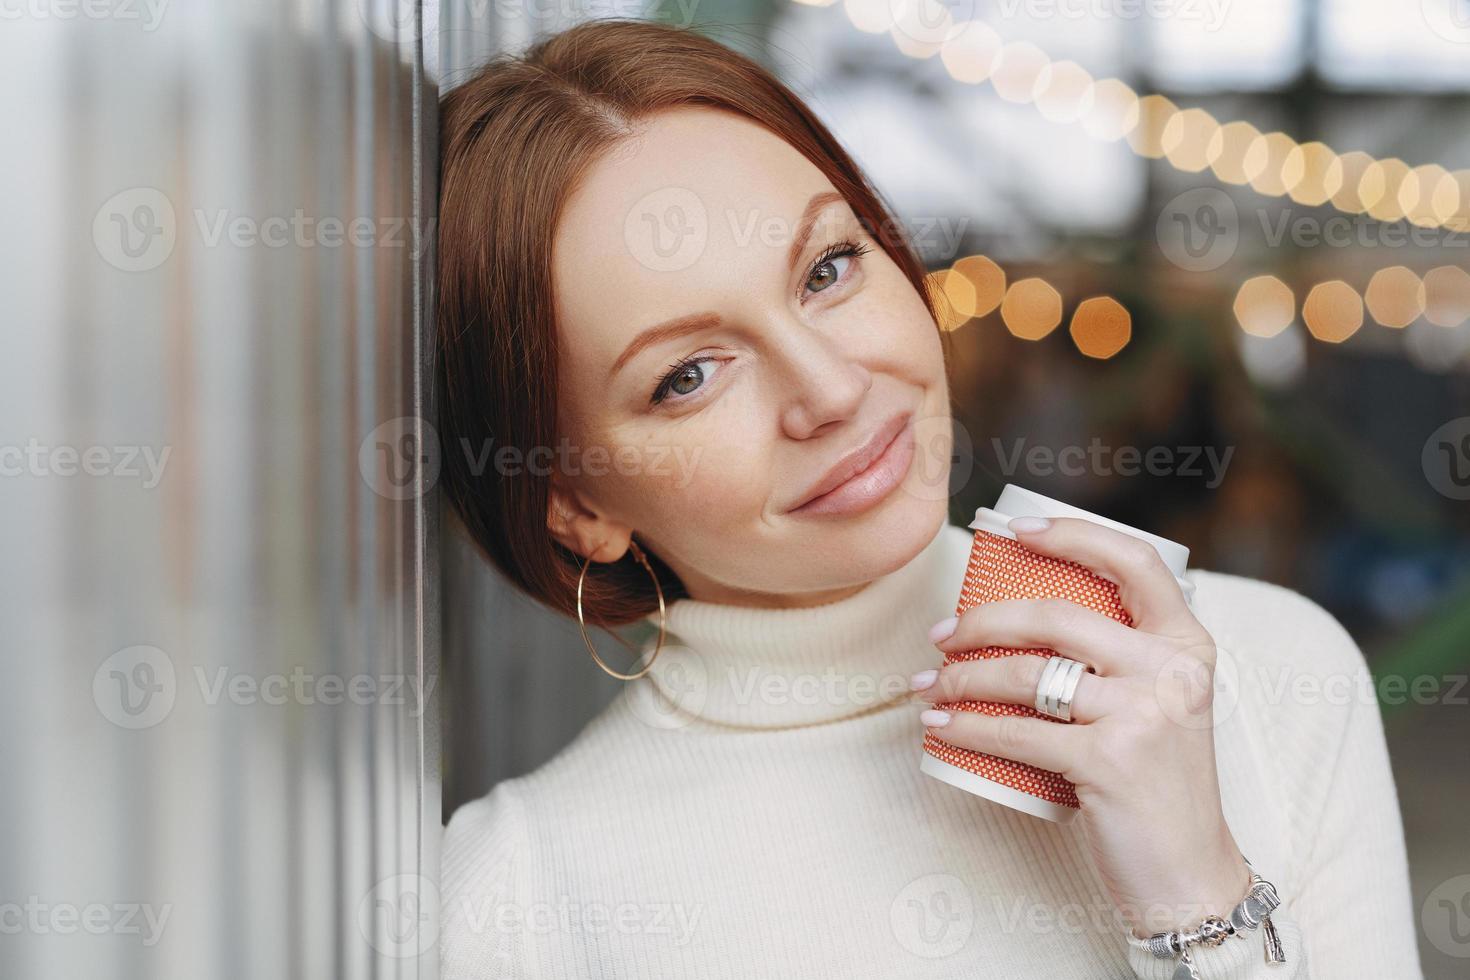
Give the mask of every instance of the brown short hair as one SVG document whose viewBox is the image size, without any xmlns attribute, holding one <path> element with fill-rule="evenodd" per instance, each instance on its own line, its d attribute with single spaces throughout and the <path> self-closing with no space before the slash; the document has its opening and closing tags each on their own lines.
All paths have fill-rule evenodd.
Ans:
<svg viewBox="0 0 1470 980">
<path fill-rule="evenodd" d="M 539 41 L 520 57 L 498 56 L 441 99 L 440 220 L 438 232 L 436 381 L 444 493 L 476 545 L 518 589 L 556 610 L 573 615 L 581 558 L 554 539 L 547 526 L 550 475 L 500 474 L 490 465 L 477 474 L 471 464 L 488 447 L 514 446 L 522 452 L 556 443 L 557 337 L 553 315 L 552 249 L 555 227 L 571 189 L 604 151 L 630 134 L 635 121 L 663 109 L 701 105 L 733 111 L 777 134 L 821 170 L 935 314 L 922 263 L 880 196 L 832 134 L 792 91 L 752 59 L 690 29 L 637 20 L 605 19 L 583 23 Z M 587 622 L 607 626 L 629 624 L 657 608 L 656 595 L 645 571 L 631 559 L 589 571 L 582 604 Z M 686 594 L 676 576 L 649 551 L 667 600 Z"/>
</svg>

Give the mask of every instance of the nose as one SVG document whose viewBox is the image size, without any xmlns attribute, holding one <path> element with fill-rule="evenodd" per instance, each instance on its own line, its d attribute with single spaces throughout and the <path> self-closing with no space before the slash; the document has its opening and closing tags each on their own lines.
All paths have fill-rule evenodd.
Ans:
<svg viewBox="0 0 1470 980">
<path fill-rule="evenodd" d="M 788 324 L 782 324 L 781 341 L 774 349 L 781 385 L 781 423 L 784 433 L 793 439 L 807 439 L 836 424 L 855 416 L 873 382 L 873 376 L 866 366 L 837 340 L 803 323 Z"/>
</svg>

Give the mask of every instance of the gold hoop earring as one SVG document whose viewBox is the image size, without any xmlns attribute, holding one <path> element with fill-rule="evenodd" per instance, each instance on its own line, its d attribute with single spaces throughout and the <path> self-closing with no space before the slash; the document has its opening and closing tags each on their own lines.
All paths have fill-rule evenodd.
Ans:
<svg viewBox="0 0 1470 980">
<path fill-rule="evenodd" d="M 629 546 L 636 560 L 643 565 L 653 579 L 658 599 L 660 619 L 658 640 L 652 655 L 642 669 L 632 674 L 619 673 L 608 666 L 597 653 L 588 635 L 582 607 L 583 586 L 590 561 L 590 556 L 584 560 L 577 588 L 577 613 L 582 636 L 593 659 L 600 668 L 613 677 L 623 680 L 635 680 L 644 676 L 649 671 L 662 648 L 666 633 L 666 610 L 664 598 L 658 578 L 636 542 L 630 539 Z"/>
</svg>

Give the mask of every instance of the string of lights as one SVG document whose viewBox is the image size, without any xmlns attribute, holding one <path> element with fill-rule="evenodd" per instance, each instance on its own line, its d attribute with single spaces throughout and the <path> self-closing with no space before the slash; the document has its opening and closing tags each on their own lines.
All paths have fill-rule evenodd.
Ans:
<svg viewBox="0 0 1470 980">
<path fill-rule="evenodd" d="M 1139 156 L 1163 160 L 1182 172 L 1201 173 L 1208 169 L 1218 180 L 1309 206 L 1328 205 L 1349 214 L 1365 214 L 1384 222 L 1406 220 L 1421 227 L 1470 232 L 1470 169 L 1449 170 L 1435 163 L 1413 166 L 1398 158 L 1379 159 L 1359 150 L 1339 153 L 1320 141 L 1300 143 L 1284 132 L 1263 133 L 1246 121 L 1219 122 L 1201 108 L 1181 108 L 1161 94 L 1139 96 L 1128 84 L 1117 78 L 1096 79 L 1074 60 L 1053 61 L 1045 51 L 1030 41 L 1005 41 L 993 27 L 981 20 L 956 21 L 939 0 L 917 0 L 899 5 L 886 0 L 840 0 L 853 27 L 867 33 L 888 35 L 903 54 L 920 60 L 937 56 L 952 79 L 967 84 L 990 84 L 1003 101 L 1033 105 L 1044 118 L 1057 123 L 1077 123 L 1095 139 L 1126 142 Z M 839 0 L 792 0 L 809 6 L 831 6 Z"/>
<path fill-rule="evenodd" d="M 1096 79 L 1074 60 L 1055 61 L 1029 41 L 1007 41 L 982 20 L 956 21 L 938 0 L 894 4 L 886 0 L 840 0 L 849 21 L 861 32 L 888 35 L 903 54 L 920 60 L 937 56 L 952 79 L 969 85 L 990 84 L 1003 101 L 1031 105 L 1050 122 L 1081 125 L 1092 138 L 1124 142 L 1141 157 L 1163 161 L 1185 173 L 1209 172 L 1219 181 L 1312 207 L 1327 206 L 1387 223 L 1405 220 L 1418 227 L 1470 232 L 1470 168 L 1451 171 L 1438 164 L 1411 165 L 1398 158 L 1379 159 L 1363 151 L 1338 152 L 1321 141 L 1301 143 L 1282 131 L 1263 133 L 1245 120 L 1220 122 L 1201 108 L 1181 108 L 1162 95 L 1140 95 L 1118 78 Z M 1398 264 L 1375 272 L 1362 293 L 1340 278 L 1314 284 L 1299 305 L 1294 290 L 1275 275 L 1258 275 L 1243 282 L 1232 303 L 1236 321 L 1246 334 L 1266 339 L 1280 334 L 1300 316 L 1309 334 L 1319 342 L 1342 343 L 1363 327 L 1365 310 L 1380 326 L 1401 330 L 1421 317 L 1433 324 L 1452 329 L 1470 320 L 1470 272 L 1448 264 L 1420 275 Z M 1063 321 L 1063 297 L 1057 288 L 1039 276 L 1008 284 L 1004 270 L 991 258 L 973 254 L 929 275 L 944 330 L 953 330 L 996 311 L 1013 337 L 1035 341 L 1050 335 Z M 1131 337 L 1131 315 L 1117 299 L 1106 295 L 1086 298 L 1075 307 L 1068 330 L 1075 345 L 1086 356 L 1105 360 L 1124 348 Z M 839 0 L 793 0 L 810 6 L 831 6 Z"/>
</svg>

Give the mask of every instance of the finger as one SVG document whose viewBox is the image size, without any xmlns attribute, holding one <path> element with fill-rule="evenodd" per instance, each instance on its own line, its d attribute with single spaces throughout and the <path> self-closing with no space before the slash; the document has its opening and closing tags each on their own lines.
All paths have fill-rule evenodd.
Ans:
<svg viewBox="0 0 1470 980">
<path fill-rule="evenodd" d="M 950 663 L 939 668 L 928 686 L 919 689 L 919 697 L 936 704 L 966 701 L 1003 702 L 1033 708 L 1039 683 L 1049 658 L 1031 654 L 1018 654 Z M 1085 671 L 1079 677 L 1073 696 L 1071 717 L 1074 722 L 1087 724 L 1111 712 L 1111 685 L 1095 674 Z"/>
<path fill-rule="evenodd" d="M 972 711 L 947 711 L 929 709 L 921 713 L 921 722 L 941 740 L 957 747 L 973 750 L 1067 775 L 1074 769 L 1087 728 L 1042 718 L 1013 715 L 994 716 Z"/>
<path fill-rule="evenodd" d="M 1105 675 L 1115 675 L 1148 666 L 1135 652 L 1141 641 L 1138 632 L 1089 608 L 1063 598 L 999 600 L 977 604 L 959 616 L 953 634 L 936 644 L 941 651 L 952 653 L 989 647 L 1028 649 L 1044 648 L 1060 652 L 1090 665 Z"/>
<path fill-rule="evenodd" d="M 1049 518 L 1045 527 L 1035 530 L 1022 530 L 1015 526 L 1028 527 L 1036 518 L 1012 521 L 1012 529 L 1023 547 L 1041 554 L 1078 563 L 1118 585 L 1120 600 L 1137 628 L 1150 632 L 1179 637 L 1193 635 L 1203 629 L 1194 617 L 1174 576 L 1153 546 L 1143 540 L 1089 520 L 1073 518 Z"/>
</svg>

